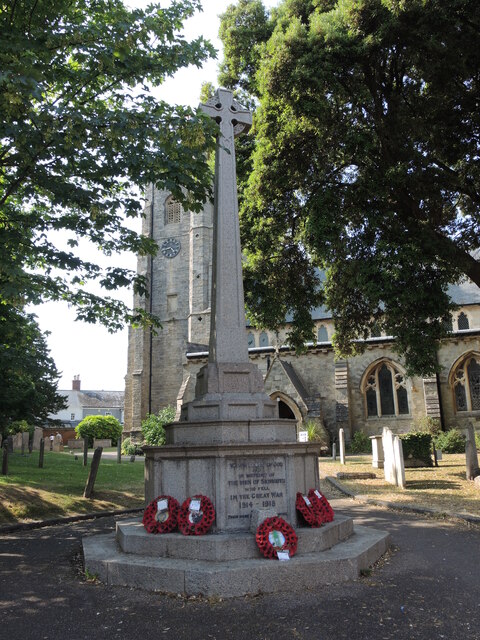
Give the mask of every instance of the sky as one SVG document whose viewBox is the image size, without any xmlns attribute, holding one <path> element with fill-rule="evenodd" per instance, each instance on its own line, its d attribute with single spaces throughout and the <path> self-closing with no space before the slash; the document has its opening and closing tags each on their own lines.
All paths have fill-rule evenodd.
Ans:
<svg viewBox="0 0 480 640">
<path fill-rule="evenodd" d="M 49 333 L 47 341 L 50 352 L 61 375 L 58 386 L 59 390 L 70 389 L 74 375 L 79 375 L 81 380 L 81 388 L 85 390 L 123 390 L 127 364 L 128 329 L 112 334 L 101 326 L 75 321 L 75 312 L 64 303 L 58 302 L 49 302 L 31 309 L 37 316 L 41 329 Z M 198 105 L 201 86 L 204 82 L 211 82 L 216 86 L 218 63 L 222 59 L 221 44 L 218 38 L 219 21 L 218 17 L 230 3 L 220 0 L 203 0 L 203 12 L 197 14 L 185 24 L 184 35 L 188 40 L 200 34 L 209 39 L 218 51 L 217 59 L 206 62 L 200 71 L 195 67 L 180 70 L 173 78 L 167 79 L 158 92 L 160 98 L 173 103 L 194 106 Z M 122 266 L 135 269 L 136 265 L 136 257 L 132 254 L 123 254 L 115 258 L 116 263 Z M 91 258 L 105 264 L 105 258 L 94 248 L 85 245 L 82 249 Z M 131 306 L 132 296 L 130 291 L 125 290 L 118 296 Z M 269 7 L 277 5 L 279 0 L 264 0 L 264 6 Z M 141 6 L 148 3 L 141 0 L 130 0 L 129 5 Z"/>
</svg>

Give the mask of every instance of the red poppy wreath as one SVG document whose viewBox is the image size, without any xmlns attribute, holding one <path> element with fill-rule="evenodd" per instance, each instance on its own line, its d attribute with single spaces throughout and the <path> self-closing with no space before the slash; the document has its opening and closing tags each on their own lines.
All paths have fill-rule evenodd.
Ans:
<svg viewBox="0 0 480 640">
<path fill-rule="evenodd" d="M 149 503 L 144 512 L 143 519 L 143 525 L 148 533 L 168 533 L 174 531 L 177 527 L 178 521 L 179 503 L 175 498 L 165 495 L 160 495 Z"/>
<path fill-rule="evenodd" d="M 312 504 L 314 509 L 319 515 L 322 522 L 329 522 L 333 521 L 334 517 L 334 512 L 330 504 L 324 495 L 320 493 L 317 489 L 310 489 L 308 493 L 308 497 Z"/>
<path fill-rule="evenodd" d="M 186 499 L 181 506 L 178 518 L 179 529 L 183 535 L 203 535 L 209 531 L 215 519 L 215 511 L 212 502 L 208 497 L 201 495 L 196 495 Z"/>
<path fill-rule="evenodd" d="M 278 558 L 278 552 L 288 552 L 288 556 L 292 557 L 297 550 L 298 538 L 293 528 L 286 521 L 279 517 L 278 516 L 267 518 L 258 526 L 256 534 L 256 542 L 261 552 L 265 557 L 271 559 Z"/>
<path fill-rule="evenodd" d="M 299 513 L 301 515 L 301 519 L 307 524 L 314 528 L 320 527 L 324 521 L 321 515 L 318 510 L 314 508 L 314 504 L 312 502 L 309 497 L 297 491 L 296 498 L 296 509 Z"/>
</svg>

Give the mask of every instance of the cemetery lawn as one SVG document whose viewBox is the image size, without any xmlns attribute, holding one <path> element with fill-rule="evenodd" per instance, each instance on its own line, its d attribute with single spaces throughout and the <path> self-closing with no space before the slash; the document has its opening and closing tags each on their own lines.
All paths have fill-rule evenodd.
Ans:
<svg viewBox="0 0 480 640">
<path fill-rule="evenodd" d="M 335 463 L 329 458 L 320 458 L 320 474 L 322 479 L 328 476 L 336 477 L 336 473 L 372 472 L 376 474 L 377 479 L 339 479 L 340 483 L 352 492 L 376 500 L 401 503 L 401 505 L 431 508 L 444 512 L 480 515 L 480 492 L 474 488 L 474 483 L 465 479 L 466 469 L 465 454 L 444 454 L 443 460 L 439 461 L 439 467 L 405 468 L 407 489 L 403 490 L 385 482 L 382 469 L 373 468 L 371 464 L 371 455 L 346 456 L 346 465 L 341 465 L 338 458 Z M 327 489 L 325 481 L 321 484 Z"/>
<path fill-rule="evenodd" d="M 25 522 L 109 510 L 142 507 L 144 503 L 144 464 L 125 462 L 119 464 L 113 459 L 102 459 L 97 475 L 93 499 L 82 498 L 90 467 L 91 457 L 86 468 L 82 466 L 83 456 L 78 453 L 78 461 L 72 455 L 45 451 L 44 466 L 43 470 L 38 467 L 38 451 L 23 457 L 20 453 L 10 454 L 8 462 L 8 476 L 0 475 L 0 525 L 10 523 Z"/>
</svg>

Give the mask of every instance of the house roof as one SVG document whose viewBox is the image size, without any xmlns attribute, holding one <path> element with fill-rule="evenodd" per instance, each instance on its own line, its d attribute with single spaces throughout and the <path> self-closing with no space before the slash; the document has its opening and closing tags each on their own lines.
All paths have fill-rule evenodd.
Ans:
<svg viewBox="0 0 480 640">
<path fill-rule="evenodd" d="M 124 404 L 124 391 L 112 391 L 84 390 L 80 391 L 74 390 L 59 390 L 60 394 L 68 398 L 68 404 L 70 405 L 77 404 L 83 407 L 96 408 L 122 408 Z"/>
</svg>

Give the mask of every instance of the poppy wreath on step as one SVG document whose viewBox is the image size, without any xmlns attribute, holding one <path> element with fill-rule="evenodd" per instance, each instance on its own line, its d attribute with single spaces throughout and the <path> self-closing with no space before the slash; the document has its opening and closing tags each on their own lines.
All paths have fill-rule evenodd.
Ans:
<svg viewBox="0 0 480 640">
<path fill-rule="evenodd" d="M 196 495 L 186 499 L 180 508 L 178 519 L 179 530 L 184 535 L 204 535 L 209 531 L 215 519 L 215 510 L 211 501 L 208 497 L 201 495 Z"/>
<path fill-rule="evenodd" d="M 165 495 L 160 495 L 149 503 L 144 512 L 142 523 L 148 533 L 168 533 L 174 531 L 177 527 L 178 523 L 179 503 L 175 498 Z"/>
<path fill-rule="evenodd" d="M 300 492 L 297 492 L 296 497 L 296 504 L 295 502 L 296 509 L 300 514 L 305 523 L 314 528 L 320 527 L 324 521 L 321 514 L 314 507 L 312 502 L 308 496 L 304 495 Z"/>
<path fill-rule="evenodd" d="M 308 498 L 312 503 L 314 510 L 318 513 L 322 520 L 322 522 L 329 522 L 333 521 L 334 517 L 334 512 L 330 504 L 324 495 L 320 493 L 317 489 L 310 489 L 308 493 Z"/>
<path fill-rule="evenodd" d="M 258 526 L 256 534 L 256 542 L 262 554 L 267 558 L 272 559 L 278 557 L 277 553 L 281 551 L 288 551 L 291 558 L 297 550 L 298 538 L 292 526 L 280 517 L 273 517 L 267 518 Z"/>
</svg>

